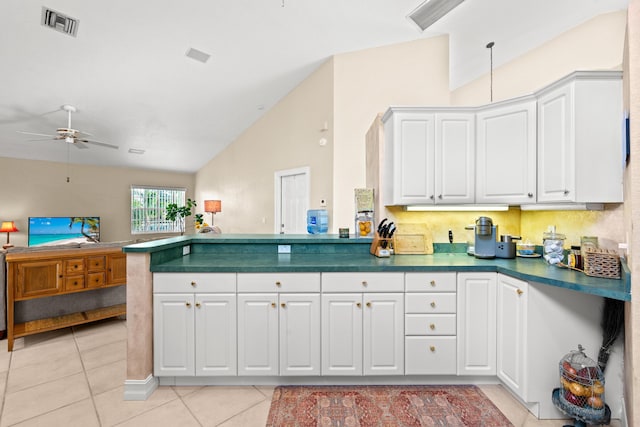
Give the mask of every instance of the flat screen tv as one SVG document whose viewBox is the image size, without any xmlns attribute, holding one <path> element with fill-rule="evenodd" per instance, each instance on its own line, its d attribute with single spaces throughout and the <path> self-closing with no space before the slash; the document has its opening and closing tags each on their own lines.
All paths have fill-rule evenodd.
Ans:
<svg viewBox="0 0 640 427">
<path fill-rule="evenodd" d="M 100 217 L 29 217 L 28 240 L 28 246 L 37 246 L 56 245 L 70 243 L 82 243 L 99 242 L 100 238 Z"/>
</svg>

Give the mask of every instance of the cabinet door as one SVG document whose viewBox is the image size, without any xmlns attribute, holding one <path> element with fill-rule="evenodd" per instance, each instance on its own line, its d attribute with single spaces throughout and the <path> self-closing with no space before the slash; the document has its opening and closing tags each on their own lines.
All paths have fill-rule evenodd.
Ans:
<svg viewBox="0 0 640 427">
<path fill-rule="evenodd" d="M 475 199 L 475 115 L 471 113 L 443 113 L 435 115 L 435 159 L 434 163 L 435 177 L 435 203 L 474 203 Z"/>
<path fill-rule="evenodd" d="M 195 333 L 194 322 L 194 294 L 153 294 L 154 352 L 154 376 L 193 376 L 195 371 L 194 358 Z"/>
<path fill-rule="evenodd" d="M 45 261 L 40 261 L 16 263 L 16 276 L 15 299 L 35 298 L 37 297 L 55 294 L 61 292 L 63 286 L 62 261 L 58 260 L 49 260 Z"/>
<path fill-rule="evenodd" d="M 458 375 L 496 375 L 496 273 L 458 273 L 457 300 L 458 305 L 457 316 L 457 341 Z"/>
<path fill-rule="evenodd" d="M 403 294 L 390 294 L 364 293 L 363 298 L 364 305 L 363 312 L 363 363 L 364 375 L 404 375 L 404 313 Z"/>
<path fill-rule="evenodd" d="M 126 254 L 118 254 L 108 255 L 107 260 L 107 285 L 117 285 L 126 284 L 127 279 L 126 258 Z"/>
<path fill-rule="evenodd" d="M 323 294 L 321 311 L 322 335 L 322 375 L 362 375 L 362 313 L 361 294 Z"/>
<path fill-rule="evenodd" d="M 278 375 L 279 371 L 278 366 L 278 294 L 238 294 L 237 298 L 238 304 L 238 375 Z"/>
<path fill-rule="evenodd" d="M 512 104 L 495 107 L 489 107 L 477 114 L 477 172 L 476 203 L 510 203 L 514 204 L 531 203 L 536 202 L 536 103 L 534 99 L 526 99 Z"/>
<path fill-rule="evenodd" d="M 575 150 L 574 125 L 573 85 L 567 85 L 539 97 L 538 102 L 538 202 L 563 202 L 572 201 L 575 194 Z"/>
<path fill-rule="evenodd" d="M 236 294 L 195 294 L 195 375 L 210 376 L 223 376 L 236 375 L 237 371 L 236 318 Z"/>
<path fill-rule="evenodd" d="M 526 390 L 527 344 L 527 327 L 526 323 L 527 315 L 528 283 L 502 274 L 497 274 L 497 377 L 518 396 L 527 402 Z"/>
<path fill-rule="evenodd" d="M 387 200 L 384 204 L 397 205 L 434 203 L 434 140 L 434 114 L 417 111 L 409 112 L 395 113 L 391 119 L 391 124 L 385 127 L 385 138 L 389 143 L 391 151 L 389 157 L 391 164 L 386 164 L 393 172 L 384 174 L 392 180 L 392 200 Z"/>
<path fill-rule="evenodd" d="M 320 375 L 320 294 L 280 294 L 279 325 L 280 330 L 279 343 L 280 375 Z"/>
</svg>

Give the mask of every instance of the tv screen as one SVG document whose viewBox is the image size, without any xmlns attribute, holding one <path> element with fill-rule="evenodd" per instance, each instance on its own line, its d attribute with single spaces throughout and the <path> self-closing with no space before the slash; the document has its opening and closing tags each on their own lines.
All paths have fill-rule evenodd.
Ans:
<svg viewBox="0 0 640 427">
<path fill-rule="evenodd" d="M 39 246 L 54 245 L 72 243 L 88 243 L 92 242 L 97 243 L 100 239 L 100 217 L 29 217 L 28 240 L 28 246 Z"/>
</svg>

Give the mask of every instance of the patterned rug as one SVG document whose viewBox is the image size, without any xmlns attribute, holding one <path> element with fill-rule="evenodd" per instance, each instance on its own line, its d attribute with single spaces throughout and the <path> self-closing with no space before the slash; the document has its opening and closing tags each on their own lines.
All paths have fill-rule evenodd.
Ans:
<svg viewBox="0 0 640 427">
<path fill-rule="evenodd" d="M 278 386 L 274 391 L 266 427 L 384 427 L 453 426 L 498 427 L 513 426 L 478 387 L 470 385 L 452 385 L 448 386 Z"/>
</svg>

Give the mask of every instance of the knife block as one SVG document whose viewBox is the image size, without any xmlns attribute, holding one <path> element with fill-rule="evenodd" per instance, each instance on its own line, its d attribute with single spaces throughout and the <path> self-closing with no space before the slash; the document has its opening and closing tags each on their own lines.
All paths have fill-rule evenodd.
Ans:
<svg viewBox="0 0 640 427">
<path fill-rule="evenodd" d="M 384 238 L 380 237 L 379 233 L 375 232 L 370 248 L 370 253 L 378 257 L 390 257 L 390 251 L 392 248 L 392 244 L 393 238 Z"/>
</svg>

